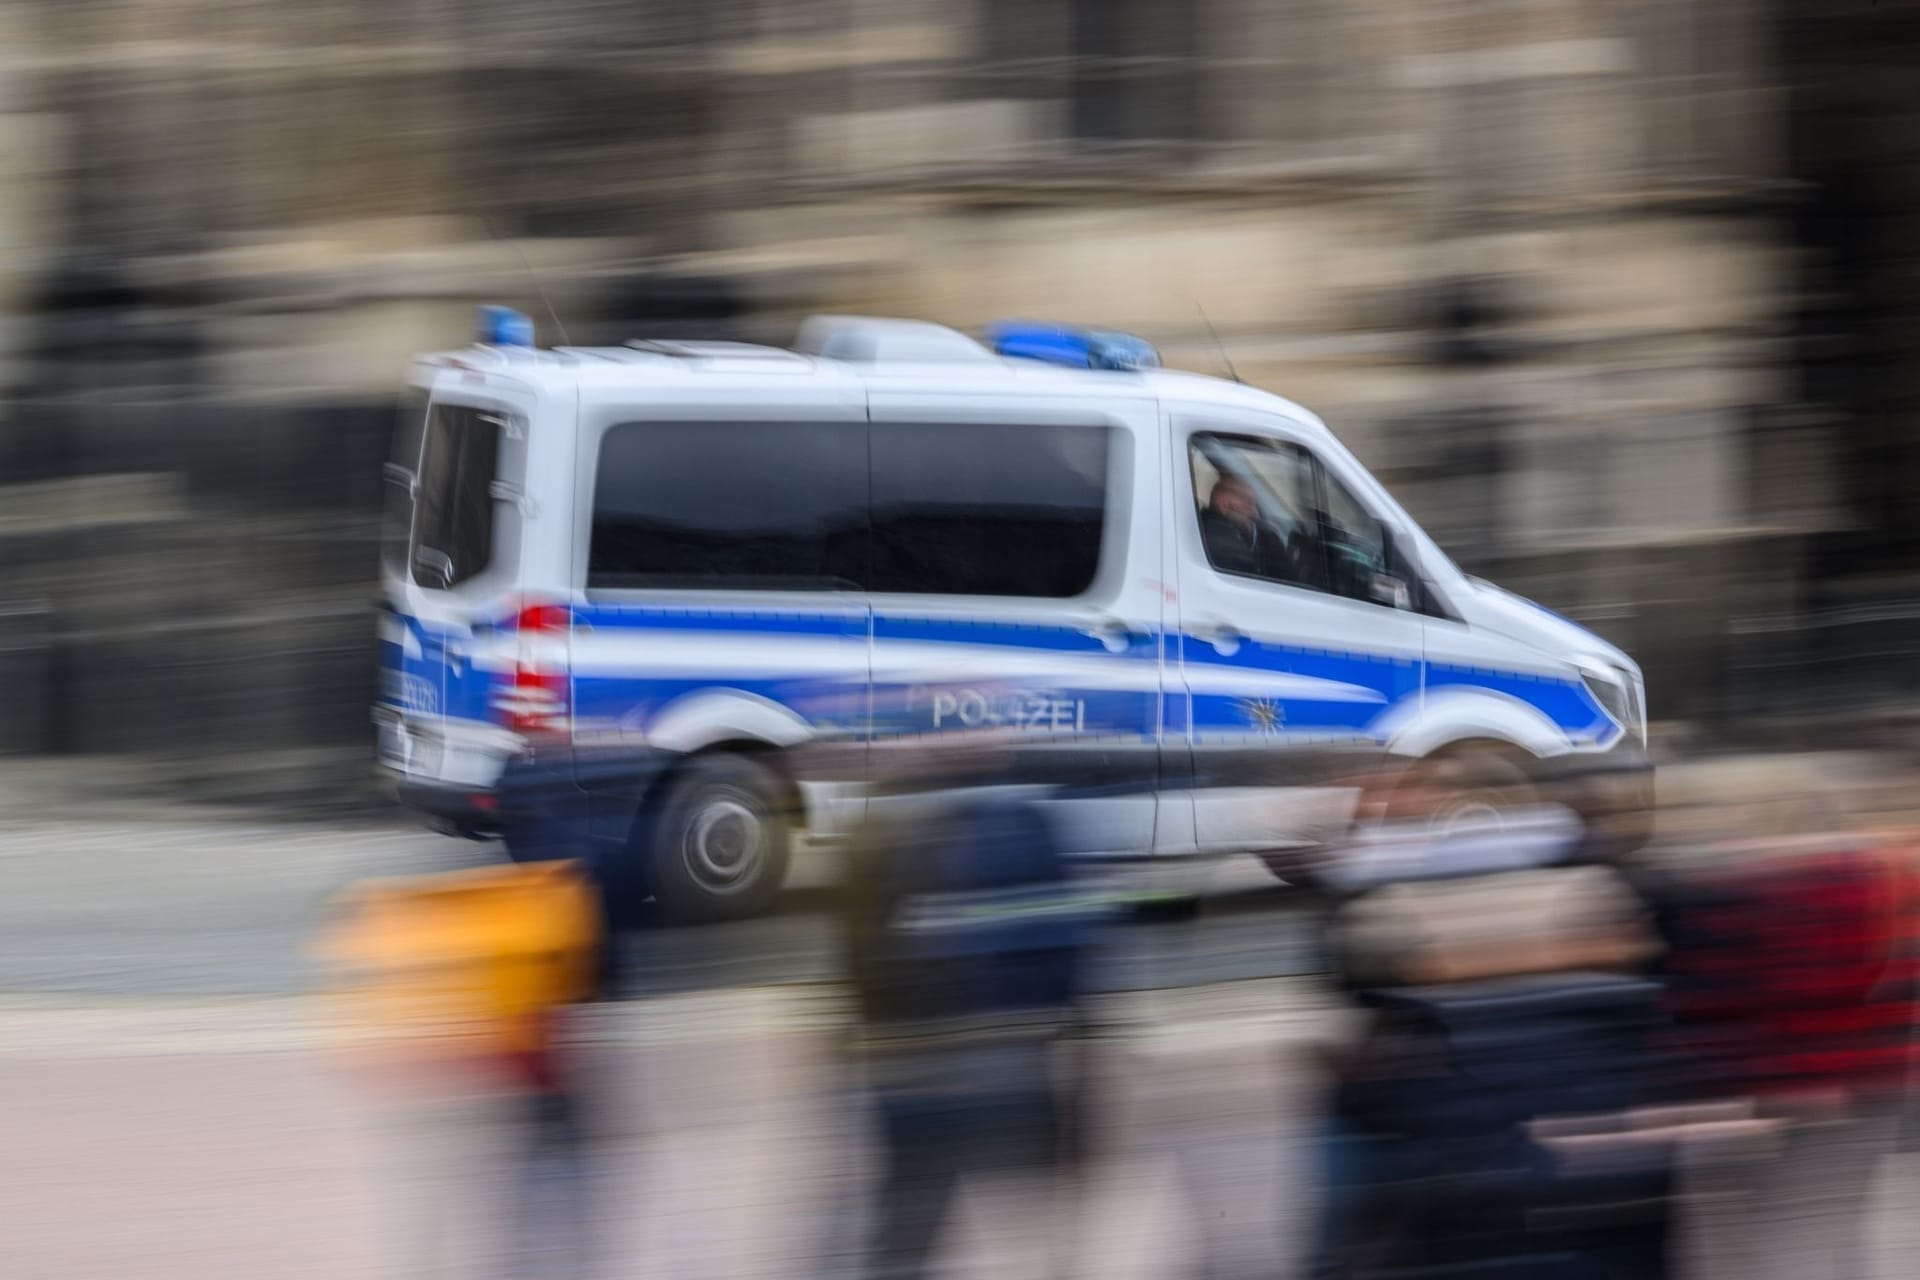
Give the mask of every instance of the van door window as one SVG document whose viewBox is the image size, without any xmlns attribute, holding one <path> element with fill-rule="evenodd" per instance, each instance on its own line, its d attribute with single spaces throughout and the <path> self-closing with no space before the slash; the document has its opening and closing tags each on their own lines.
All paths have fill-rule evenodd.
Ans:
<svg viewBox="0 0 1920 1280">
<path fill-rule="evenodd" d="M 1393 603 L 1389 578 L 1411 592 L 1415 579 L 1395 558 L 1387 530 L 1335 475 L 1306 450 L 1291 443 L 1254 437 L 1203 434 L 1192 437 L 1190 452 L 1198 524 L 1209 563 L 1219 572 L 1295 586 L 1371 603 Z"/>
<path fill-rule="evenodd" d="M 588 573 L 589 587 L 831 590 L 860 588 L 867 574 L 866 424 L 825 422 L 635 422 L 610 427 L 601 442 L 595 486 Z"/>
<path fill-rule="evenodd" d="M 1288 443 L 1245 437 L 1198 435 L 1193 438 L 1190 455 L 1201 540 L 1210 564 L 1219 572 L 1324 591 L 1327 571 L 1315 531 L 1316 494 L 1313 461 L 1304 451 Z"/>
<path fill-rule="evenodd" d="M 484 571 L 491 561 L 494 537 L 495 500 L 490 490 L 496 476 L 502 421 L 500 414 L 471 407 L 435 404 L 428 418 L 421 460 L 412 534 L 410 563 L 414 582 L 420 586 L 443 589 L 459 585 Z"/>
<path fill-rule="evenodd" d="M 1081 595 L 1093 585 L 1099 567 L 1106 516 L 1111 428 L 1093 425 L 875 423 L 871 438 L 873 556 L 871 586 L 875 592 L 1063 599 Z"/>
</svg>

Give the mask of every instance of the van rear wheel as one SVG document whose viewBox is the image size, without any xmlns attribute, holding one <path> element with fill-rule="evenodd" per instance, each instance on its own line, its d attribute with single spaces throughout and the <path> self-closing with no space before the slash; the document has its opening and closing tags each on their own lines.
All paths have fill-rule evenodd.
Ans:
<svg viewBox="0 0 1920 1280">
<path fill-rule="evenodd" d="M 670 920 L 692 923 L 740 919 L 762 913 L 771 905 L 785 878 L 790 849 L 790 834 L 780 778 L 764 766 L 738 755 L 720 754 L 693 758 L 672 779 L 653 828 L 648 857 L 650 887 L 661 913 Z"/>
</svg>

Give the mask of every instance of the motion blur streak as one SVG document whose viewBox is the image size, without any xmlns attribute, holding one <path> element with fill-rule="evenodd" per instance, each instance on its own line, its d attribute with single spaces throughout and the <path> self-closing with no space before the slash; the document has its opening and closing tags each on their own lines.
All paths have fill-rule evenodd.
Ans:
<svg viewBox="0 0 1920 1280">
<path fill-rule="evenodd" d="M 1527 1275 L 1841 1278 L 1907 1275 L 1914 1248 L 1915 695 L 1920 692 L 1920 154 L 1920 0 L 378 0 L 3 0 L 0 31 L 0 1125 L 17 1155 L 0 1174 L 0 1251 L 18 1276 L 663 1275 Z M 1305 840 L 1135 880 L 1106 868 L 1014 875 L 984 852 L 1043 848 L 1018 797 L 1067 789 L 1083 814 L 1139 798 L 1100 775 L 946 787 L 883 838 L 863 826 L 855 866 L 924 852 L 955 884 L 846 879 L 844 851 L 802 846 L 769 915 L 702 928 L 667 926 L 641 884 L 583 865 L 596 921 L 502 960 L 504 931 L 399 931 L 349 969 L 330 951 L 368 883 L 506 873 L 500 845 L 423 835 L 373 783 L 381 527 L 407 358 L 468 343 L 477 304 L 523 310 L 544 344 L 710 338 L 786 344 L 813 313 L 919 316 L 975 334 L 1012 317 L 1140 336 L 1170 368 L 1237 377 L 1311 406 L 1460 566 L 1569 617 L 1633 656 L 1646 676 L 1567 688 L 1623 732 L 1649 725 L 1661 810 L 1469 758 L 1376 777 L 1315 754 L 1312 790 L 1355 807 Z M 518 695 L 488 730 L 571 728 L 568 679 L 536 663 L 531 625 Z M 523 963 L 590 975 L 585 993 L 530 980 L 508 1038 L 471 975 Z M 431 968 L 441 1002 L 342 1021 L 318 990 L 419 979 Z M 1163 787 L 1155 834 L 1195 832 L 1195 809 L 1249 804 L 1245 778 L 1215 797 Z M 1161 781 L 1193 766 L 1184 725 L 1135 761 Z M 1141 669 L 1179 666 L 1157 637 L 1113 636 Z M 704 829 L 721 873 L 753 837 L 719 820 Z M 1286 734 L 1284 697 L 1236 706 L 1261 733 Z M 1085 709 L 1051 698 L 1023 717 L 1058 729 Z M 1169 569 L 1140 588 L 1173 609 L 1185 585 Z M 603 824 L 570 781 L 545 800 Z M 917 898 L 901 922 L 863 892 Z"/>
</svg>

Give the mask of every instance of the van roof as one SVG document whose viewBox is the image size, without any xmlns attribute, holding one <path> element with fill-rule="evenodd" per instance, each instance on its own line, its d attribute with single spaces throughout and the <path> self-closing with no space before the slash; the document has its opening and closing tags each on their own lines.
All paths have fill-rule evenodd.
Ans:
<svg viewBox="0 0 1920 1280">
<path fill-rule="evenodd" d="M 432 377 L 432 370 L 452 368 L 505 377 L 539 391 L 640 389 L 670 385 L 680 388 L 732 379 L 778 377 L 819 384 L 844 383 L 900 389 L 1051 396 L 1094 395 L 1106 398 L 1152 398 L 1165 402 L 1276 414 L 1325 431 L 1325 425 L 1315 414 L 1295 402 L 1251 386 L 1199 374 L 1163 369 L 1120 371 L 1071 368 L 1028 359 L 1001 357 L 960 332 L 923 322 L 833 317 L 816 318 L 867 327 L 855 338 L 872 340 L 865 350 L 873 358 L 849 358 L 751 343 L 661 339 L 634 341 L 622 346 L 537 348 L 481 345 L 419 356 L 417 381 Z M 860 350 L 839 336 L 841 350 Z"/>
</svg>

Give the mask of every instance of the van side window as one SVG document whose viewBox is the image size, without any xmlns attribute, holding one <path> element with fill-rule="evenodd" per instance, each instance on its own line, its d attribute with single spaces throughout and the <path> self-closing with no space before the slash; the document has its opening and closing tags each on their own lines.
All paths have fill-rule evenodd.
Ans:
<svg viewBox="0 0 1920 1280">
<path fill-rule="evenodd" d="M 1335 476 L 1303 448 L 1285 442 L 1249 437 L 1204 434 L 1192 437 L 1190 453 L 1199 525 L 1208 560 L 1219 571 L 1380 604 L 1376 576 L 1388 572 L 1389 542 L 1383 527 Z"/>
<path fill-rule="evenodd" d="M 498 414 L 466 406 L 435 404 L 428 417 L 419 467 L 418 493 L 413 517 L 410 562 L 413 581 L 420 586 L 443 589 L 459 585 L 486 570 L 493 553 L 495 504 L 490 488 L 496 476 L 502 420 Z"/>
<path fill-rule="evenodd" d="M 588 587 L 663 587 L 824 590 L 859 588 L 867 573 L 867 424 L 855 422 L 717 422 L 632 422 L 611 427 L 601 441 L 595 485 L 588 570 Z"/>
<path fill-rule="evenodd" d="M 876 592 L 1009 597 L 1070 598 L 1088 591 L 1098 571 L 1105 521 L 1111 429 L 1094 425 L 875 423 L 871 435 L 873 557 L 871 587 Z"/>
<path fill-rule="evenodd" d="M 1287 443 L 1248 437 L 1196 434 L 1189 447 L 1201 540 L 1210 564 L 1219 572 L 1319 590 L 1326 589 L 1326 567 L 1316 534 L 1314 515 L 1316 496 L 1315 463 L 1305 451 Z"/>
</svg>

